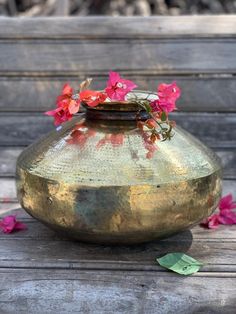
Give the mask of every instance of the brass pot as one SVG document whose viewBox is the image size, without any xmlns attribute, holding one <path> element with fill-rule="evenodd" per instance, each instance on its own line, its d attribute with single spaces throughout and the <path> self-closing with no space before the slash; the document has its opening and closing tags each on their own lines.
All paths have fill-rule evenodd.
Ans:
<svg viewBox="0 0 236 314">
<path fill-rule="evenodd" d="M 145 119 L 145 112 L 137 112 L 137 106 L 131 102 L 120 102 L 107 105 L 102 104 L 93 109 L 87 107 L 87 112 L 77 116 L 63 126 L 59 131 L 53 131 L 24 150 L 18 159 L 17 166 L 17 187 L 19 200 L 23 208 L 31 215 L 53 229 L 78 240 L 91 242 L 124 244 L 144 242 L 165 237 L 191 227 L 212 213 L 216 207 L 221 193 L 221 168 L 218 158 L 213 152 L 191 135 L 179 127 L 174 128 L 175 134 L 171 141 L 159 142 L 157 151 L 145 143 L 144 133 L 137 128 L 137 119 Z M 144 96 L 141 91 L 137 97 Z"/>
</svg>

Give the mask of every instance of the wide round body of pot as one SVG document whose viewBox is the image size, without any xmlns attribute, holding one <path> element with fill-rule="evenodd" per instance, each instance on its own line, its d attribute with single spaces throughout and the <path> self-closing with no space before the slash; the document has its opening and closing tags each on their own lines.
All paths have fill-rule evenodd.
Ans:
<svg viewBox="0 0 236 314">
<path fill-rule="evenodd" d="M 221 194 L 221 173 L 219 160 L 214 153 L 199 141 L 181 128 L 175 127 L 174 136 L 170 141 L 159 142 L 155 149 L 146 143 L 144 133 L 136 128 L 136 121 L 94 120 L 87 119 L 83 113 L 64 125 L 59 131 L 55 130 L 24 150 L 18 159 L 17 166 L 17 187 L 19 200 L 23 208 L 31 215 L 53 229 L 59 231 L 64 235 L 83 241 L 108 244 L 112 243 L 121 244 L 138 243 L 162 238 L 186 229 L 198 223 L 213 212 L 217 205 Z"/>
</svg>

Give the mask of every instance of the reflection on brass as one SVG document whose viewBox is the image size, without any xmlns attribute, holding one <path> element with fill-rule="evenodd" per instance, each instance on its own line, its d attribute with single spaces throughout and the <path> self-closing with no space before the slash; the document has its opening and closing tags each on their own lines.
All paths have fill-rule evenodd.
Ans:
<svg viewBox="0 0 236 314">
<path fill-rule="evenodd" d="M 88 120 L 85 115 L 81 115 L 66 123 L 61 130 L 52 132 L 26 149 L 19 157 L 17 165 L 17 183 L 18 197 L 23 208 L 34 217 L 50 227 L 68 236 L 84 241 L 104 243 L 135 243 L 148 241 L 164 237 L 191 227 L 213 212 L 217 205 L 221 192 L 221 173 L 219 161 L 215 154 L 196 139 L 180 128 L 175 128 L 175 134 L 171 141 L 159 142 L 158 149 L 150 159 L 146 158 L 147 153 L 140 130 L 136 129 L 136 121 Z M 76 141 L 69 141 L 75 129 L 80 130 L 76 134 Z M 106 138 L 105 144 L 98 147 L 98 142 Z M 124 135 L 122 142 L 118 142 L 120 135 Z"/>
</svg>

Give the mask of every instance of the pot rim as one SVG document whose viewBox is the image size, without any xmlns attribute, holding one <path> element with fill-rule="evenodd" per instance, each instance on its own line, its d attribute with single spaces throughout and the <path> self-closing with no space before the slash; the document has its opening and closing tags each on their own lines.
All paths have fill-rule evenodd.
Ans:
<svg viewBox="0 0 236 314">
<path fill-rule="evenodd" d="M 135 104 L 134 99 L 135 95 L 137 99 L 146 100 L 154 100 L 158 99 L 157 93 L 153 92 L 154 91 L 138 90 L 134 90 L 136 91 L 129 92 L 126 97 L 127 99 L 124 101 L 108 101 L 102 102 L 95 107 L 89 107 L 86 103 L 82 103 L 83 107 L 87 110 L 104 111 L 136 111 L 134 112 L 140 111 L 140 107 L 136 102 Z M 133 94 L 133 99 L 132 97 Z M 143 95 L 142 97 L 140 96 Z"/>
</svg>

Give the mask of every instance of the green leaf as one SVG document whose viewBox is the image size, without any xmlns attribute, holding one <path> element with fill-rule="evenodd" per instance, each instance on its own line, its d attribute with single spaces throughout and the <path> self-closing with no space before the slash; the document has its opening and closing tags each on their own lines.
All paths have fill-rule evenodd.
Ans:
<svg viewBox="0 0 236 314">
<path fill-rule="evenodd" d="M 167 117 L 165 112 L 163 111 L 161 114 L 161 121 L 166 121 Z"/>
<path fill-rule="evenodd" d="M 147 112 L 148 113 L 150 113 L 152 109 L 149 103 L 150 102 L 146 102 L 144 105 Z"/>
<path fill-rule="evenodd" d="M 183 253 L 170 253 L 160 258 L 155 259 L 157 260 L 157 261 L 160 265 L 161 266 L 179 274 L 184 275 L 190 275 L 199 271 L 200 267 L 204 264 L 187 255 Z"/>
</svg>

